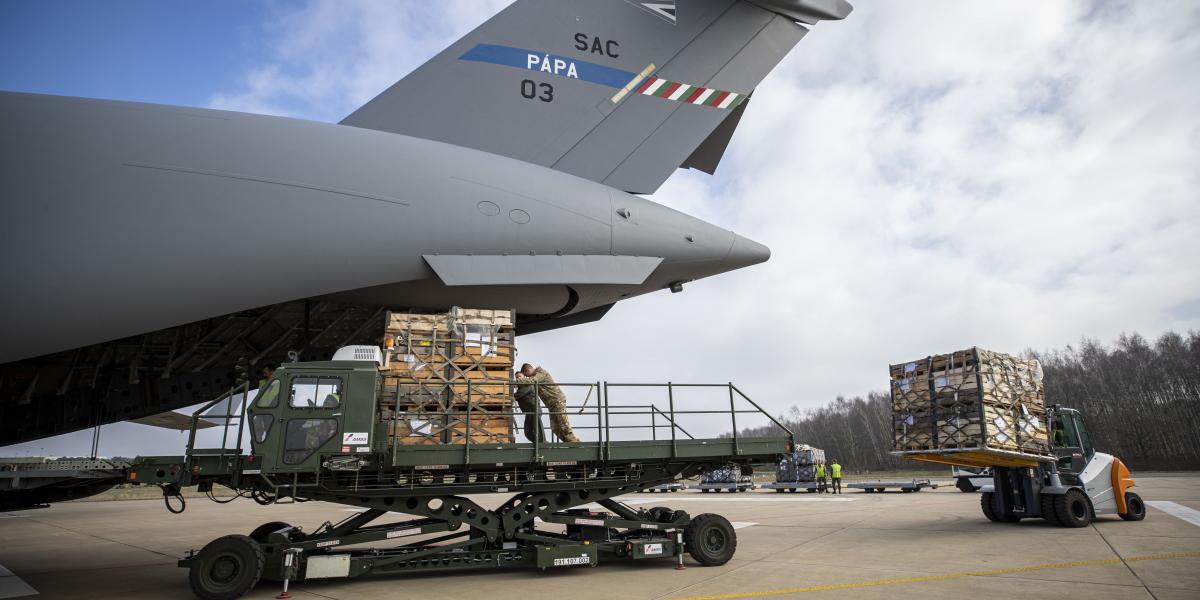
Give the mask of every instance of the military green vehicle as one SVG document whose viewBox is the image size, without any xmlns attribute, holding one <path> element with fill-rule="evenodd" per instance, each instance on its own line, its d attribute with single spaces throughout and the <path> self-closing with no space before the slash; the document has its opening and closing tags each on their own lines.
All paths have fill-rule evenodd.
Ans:
<svg viewBox="0 0 1200 600">
<path fill-rule="evenodd" d="M 327 523 L 309 531 L 285 522 L 269 522 L 248 533 L 223 536 L 183 558 L 194 594 L 206 600 L 238 598 L 264 579 L 287 583 L 322 578 L 527 566 L 543 568 L 596 565 L 601 557 L 629 559 L 671 558 L 681 568 L 686 553 L 702 566 L 722 565 L 734 556 L 737 535 L 728 520 L 716 514 L 693 515 L 666 507 L 632 508 L 616 498 L 731 464 L 772 463 L 795 447 L 792 433 L 731 384 L 708 385 L 587 383 L 594 406 L 569 414 L 586 442 L 472 443 L 405 445 L 389 433 L 388 412 L 377 405 L 382 383 L 381 360 L 335 360 L 285 364 L 243 409 L 234 400 L 250 386 L 228 392 L 195 413 L 209 420 L 225 418 L 224 438 L 219 448 L 197 448 L 194 426 L 185 457 L 138 457 L 128 473 L 131 483 L 162 486 L 168 509 L 180 513 L 185 507 L 180 488 L 195 485 L 211 494 L 214 485 L 225 486 L 259 503 L 317 500 L 366 509 L 338 523 Z M 687 415 L 710 424 L 722 418 L 731 436 L 697 440 L 677 423 Z M 748 439 L 737 435 L 738 421 L 763 417 L 777 424 L 781 435 Z M 618 402 L 624 392 L 630 395 L 660 394 L 665 402 L 633 405 Z M 720 396 L 717 410 L 682 398 L 690 392 Z M 411 520 L 374 524 L 390 512 L 411 515 Z M 243 453 L 242 421 L 248 422 L 250 453 Z M 510 494 L 500 504 L 479 494 Z M 369 543 L 384 543 L 386 547 L 363 547 Z"/>
</svg>

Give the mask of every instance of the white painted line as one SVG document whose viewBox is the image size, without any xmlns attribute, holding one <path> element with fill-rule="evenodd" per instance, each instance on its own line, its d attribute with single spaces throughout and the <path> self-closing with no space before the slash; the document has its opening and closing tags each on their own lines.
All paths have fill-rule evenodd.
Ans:
<svg viewBox="0 0 1200 600">
<path fill-rule="evenodd" d="M 1192 524 L 1200 527 L 1200 511 L 1169 501 L 1146 501 L 1146 504 Z"/>
<path fill-rule="evenodd" d="M 746 528 L 759 524 L 754 522 L 731 522 L 731 524 L 735 530 Z"/>
<path fill-rule="evenodd" d="M 657 79 L 654 83 L 643 92 L 644 95 L 652 95 L 667 82 L 663 79 Z"/>
<path fill-rule="evenodd" d="M 15 598 L 40 594 L 30 586 L 19 577 L 15 576 L 10 570 L 0 565 L 0 599 Z"/>
<path fill-rule="evenodd" d="M 0 513 L 0 518 L 23 518 L 29 516 L 25 514 L 6 513 Z"/>
<path fill-rule="evenodd" d="M 677 100 L 686 92 L 693 87 L 688 84 L 681 84 L 669 97 L 670 100 Z"/>
</svg>

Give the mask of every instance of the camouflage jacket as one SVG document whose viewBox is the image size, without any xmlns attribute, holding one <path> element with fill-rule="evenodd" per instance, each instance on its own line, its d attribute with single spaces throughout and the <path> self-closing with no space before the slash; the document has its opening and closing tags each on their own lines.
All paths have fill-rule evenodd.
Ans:
<svg viewBox="0 0 1200 600">
<path fill-rule="evenodd" d="M 518 393 L 530 393 L 532 385 L 536 383 L 539 397 L 543 400 L 564 400 L 565 397 L 561 389 L 557 386 L 549 373 L 541 367 L 537 367 L 532 377 L 525 377 L 519 373 L 516 377 L 516 382 L 521 385 L 518 389 Z"/>
</svg>

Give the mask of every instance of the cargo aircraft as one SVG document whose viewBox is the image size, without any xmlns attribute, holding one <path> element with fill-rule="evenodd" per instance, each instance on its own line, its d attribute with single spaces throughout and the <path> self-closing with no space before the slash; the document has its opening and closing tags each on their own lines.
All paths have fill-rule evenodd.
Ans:
<svg viewBox="0 0 1200 600">
<path fill-rule="evenodd" d="M 0 91 L 0 272 L 5 283 L 0 312 L 0 446 L 151 415 L 209 400 L 260 364 L 323 359 L 345 344 L 378 343 L 385 310 L 515 307 L 522 335 L 599 320 L 616 302 L 766 261 L 768 247 L 648 199 L 678 167 L 714 173 L 757 85 L 819 21 L 843 19 L 852 8 L 843 0 L 518 0 L 336 124 L 208 109 Z"/>
</svg>

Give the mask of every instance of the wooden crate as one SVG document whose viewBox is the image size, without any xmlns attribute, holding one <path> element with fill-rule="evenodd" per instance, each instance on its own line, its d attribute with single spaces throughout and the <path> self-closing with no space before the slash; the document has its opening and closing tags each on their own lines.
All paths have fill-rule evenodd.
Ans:
<svg viewBox="0 0 1200 600">
<path fill-rule="evenodd" d="M 979 348 L 972 348 L 891 367 L 895 451 L 906 452 L 918 450 L 951 451 L 970 448 L 1003 450 L 1041 456 L 1050 455 L 1041 369 L 1037 362 Z M 920 391 L 927 393 L 928 401 L 922 402 Z M 925 380 L 924 388 L 919 382 L 923 376 Z"/>
<path fill-rule="evenodd" d="M 930 448 L 934 445 L 933 424 L 933 417 L 927 413 L 910 413 L 894 420 L 893 435 L 893 448 L 898 451 L 925 450 Z"/>
<path fill-rule="evenodd" d="M 907 412 L 927 410 L 930 404 L 929 383 L 929 359 L 926 358 L 890 366 L 892 404 L 894 412 Z"/>
<path fill-rule="evenodd" d="M 513 443 L 513 438 L 511 417 L 504 415 L 499 416 L 481 411 L 468 415 L 464 413 L 444 415 L 428 419 L 408 415 L 400 417 L 393 423 L 388 423 L 388 434 L 398 445 L 425 445 L 466 444 L 468 435 L 472 444 L 481 443 Z"/>
</svg>

